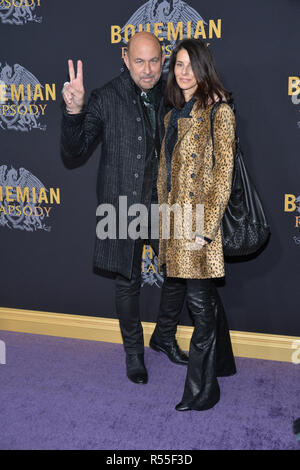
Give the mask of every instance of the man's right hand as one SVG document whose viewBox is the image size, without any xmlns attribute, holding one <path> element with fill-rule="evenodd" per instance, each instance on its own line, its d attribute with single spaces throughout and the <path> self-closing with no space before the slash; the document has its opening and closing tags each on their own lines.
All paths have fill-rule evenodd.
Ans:
<svg viewBox="0 0 300 470">
<path fill-rule="evenodd" d="M 66 104 L 66 109 L 69 114 L 77 114 L 81 112 L 84 105 L 84 95 L 85 93 L 83 83 L 83 65 L 81 60 L 77 60 L 77 77 L 75 74 L 73 62 L 72 60 L 68 60 L 69 73 L 70 81 L 65 83 L 62 91 L 63 98 Z"/>
</svg>

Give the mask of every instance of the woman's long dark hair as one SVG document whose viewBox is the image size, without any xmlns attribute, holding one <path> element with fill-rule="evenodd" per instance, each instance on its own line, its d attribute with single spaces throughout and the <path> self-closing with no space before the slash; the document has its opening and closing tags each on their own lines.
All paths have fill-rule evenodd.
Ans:
<svg viewBox="0 0 300 470">
<path fill-rule="evenodd" d="M 194 96 L 200 103 L 201 107 L 206 108 L 211 98 L 211 102 L 215 102 L 215 94 L 222 100 L 231 101 L 232 97 L 230 92 L 225 89 L 217 73 L 214 61 L 209 48 L 201 39 L 184 39 L 175 46 L 170 61 L 166 90 L 166 97 L 167 105 L 180 109 L 184 106 L 185 102 L 183 93 L 176 81 L 174 70 L 178 52 L 182 49 L 187 50 L 190 60 L 192 69 L 196 79 L 198 86 Z"/>
</svg>

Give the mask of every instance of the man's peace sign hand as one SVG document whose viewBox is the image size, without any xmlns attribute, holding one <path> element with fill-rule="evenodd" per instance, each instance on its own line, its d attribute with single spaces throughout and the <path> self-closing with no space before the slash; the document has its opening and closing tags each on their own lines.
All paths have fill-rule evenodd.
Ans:
<svg viewBox="0 0 300 470">
<path fill-rule="evenodd" d="M 63 98 L 66 104 L 67 112 L 70 114 L 76 114 L 80 113 L 83 107 L 84 103 L 84 95 L 85 93 L 83 83 L 83 65 L 81 60 L 77 60 L 77 77 L 75 74 L 74 66 L 72 60 L 68 60 L 68 64 L 70 81 L 65 83 L 62 91 Z"/>
</svg>

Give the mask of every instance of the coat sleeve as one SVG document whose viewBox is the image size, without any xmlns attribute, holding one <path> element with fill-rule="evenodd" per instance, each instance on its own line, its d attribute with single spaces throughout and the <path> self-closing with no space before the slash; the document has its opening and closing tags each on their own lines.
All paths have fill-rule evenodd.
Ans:
<svg viewBox="0 0 300 470">
<path fill-rule="evenodd" d="M 205 199 L 204 210 L 204 236 L 213 241 L 221 224 L 221 221 L 227 206 L 231 191 L 232 179 L 234 163 L 235 139 L 235 117 L 233 112 L 229 105 L 225 103 L 220 106 L 217 110 L 214 119 L 214 147 L 215 163 L 212 171 L 213 179 L 212 186 Z"/>
<path fill-rule="evenodd" d="M 67 113 L 64 104 L 61 126 L 61 151 L 63 156 L 69 159 L 74 160 L 81 158 L 90 157 L 96 145 L 101 141 L 103 126 L 103 121 L 101 101 L 101 97 L 98 90 L 94 90 L 91 94 L 87 105 L 85 105 L 81 113 L 73 115 Z"/>
</svg>

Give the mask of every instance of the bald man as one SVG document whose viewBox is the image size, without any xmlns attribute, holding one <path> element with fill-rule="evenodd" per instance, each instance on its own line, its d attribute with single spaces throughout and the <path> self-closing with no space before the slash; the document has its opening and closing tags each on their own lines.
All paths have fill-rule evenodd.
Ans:
<svg viewBox="0 0 300 470">
<path fill-rule="evenodd" d="M 79 165 L 90 157 L 97 144 L 101 142 L 102 146 L 97 183 L 98 204 L 111 204 L 116 210 L 118 224 L 126 217 L 128 226 L 130 219 L 121 207 L 120 196 L 126 196 L 128 208 L 135 203 L 143 204 L 150 214 L 151 204 L 158 204 L 156 185 L 160 147 L 164 132 L 163 119 L 167 111 L 164 104 L 164 85 L 161 79 L 161 74 L 164 61 L 160 41 L 149 32 L 139 32 L 130 39 L 124 60 L 126 67 L 123 73 L 102 87 L 92 92 L 87 105 L 84 104 L 83 66 L 81 61 L 77 61 L 77 74 L 71 60 L 68 61 L 70 81 L 63 86 L 64 107 L 62 122 L 61 146 L 64 159 Z M 100 229 L 102 212 L 97 210 L 98 221 L 94 258 L 94 267 L 103 274 L 112 273 L 116 280 L 116 311 L 119 319 L 126 357 L 127 376 L 132 381 L 139 384 L 147 384 L 148 376 L 144 361 L 144 341 L 139 309 L 139 299 L 141 283 L 141 263 L 143 246 L 145 242 L 151 245 L 155 253 L 158 254 L 158 239 L 151 236 L 151 220 L 142 220 L 140 238 L 129 236 L 119 235 L 119 224 L 116 228 L 116 237 L 103 237 Z M 185 293 L 180 290 L 174 294 L 168 305 L 161 304 L 156 328 L 150 342 L 151 347 L 166 354 L 172 362 L 187 365 L 188 358 L 178 345 L 175 338 L 177 324 Z M 144 229 L 148 224 L 148 232 L 146 237 Z"/>
</svg>

